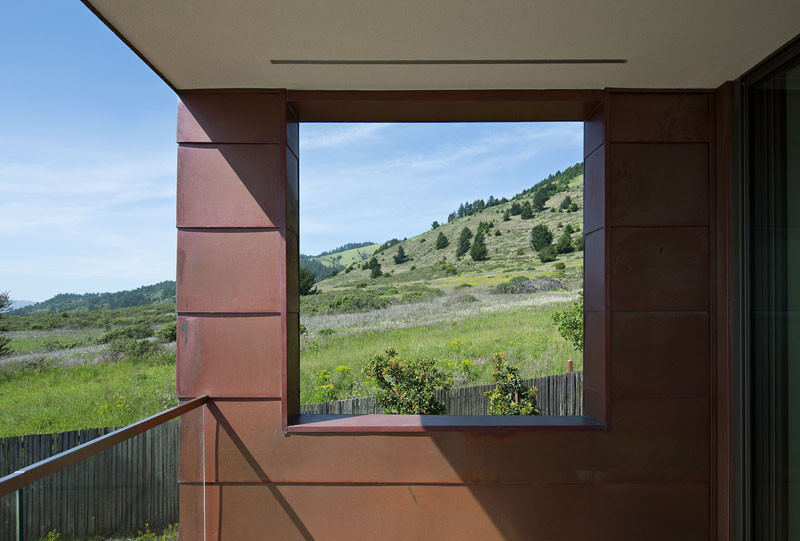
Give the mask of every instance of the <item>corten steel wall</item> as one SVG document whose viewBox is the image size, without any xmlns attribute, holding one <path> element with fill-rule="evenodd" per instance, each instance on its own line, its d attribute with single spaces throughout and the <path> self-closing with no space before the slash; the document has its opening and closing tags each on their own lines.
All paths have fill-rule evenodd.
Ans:
<svg viewBox="0 0 800 541">
<path fill-rule="evenodd" d="M 298 403 L 282 389 L 296 390 L 297 373 L 284 373 L 284 353 L 296 360 L 297 290 L 288 287 L 283 272 L 296 273 L 297 213 L 297 126 L 289 120 L 283 92 L 183 94 L 179 114 L 179 256 L 178 289 L 179 329 L 179 392 L 182 397 L 209 394 L 204 435 L 184 429 L 180 520 L 183 539 L 200 539 L 204 526 L 209 539 L 702 539 L 716 538 L 715 333 L 716 261 L 715 92 L 607 91 L 603 106 L 586 125 L 586 277 L 601 294 L 585 300 L 587 343 L 601 345 L 586 353 L 586 371 L 596 370 L 610 390 L 586 388 L 586 413 L 607 420 L 607 431 L 447 432 L 387 435 L 363 434 L 285 435 L 280 407 Z M 205 466 L 194 451 L 205 438 Z M 204 476 L 206 509 L 202 510 Z"/>
</svg>

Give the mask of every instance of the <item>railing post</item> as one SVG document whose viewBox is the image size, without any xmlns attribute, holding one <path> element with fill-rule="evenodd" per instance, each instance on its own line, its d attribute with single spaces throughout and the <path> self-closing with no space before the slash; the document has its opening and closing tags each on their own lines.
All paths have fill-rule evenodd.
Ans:
<svg viewBox="0 0 800 541">
<path fill-rule="evenodd" d="M 567 361 L 568 365 L 568 373 L 573 373 L 574 369 L 574 367 L 573 360 L 569 360 Z"/>
<path fill-rule="evenodd" d="M 23 541 L 24 537 L 24 526 L 23 515 L 24 511 L 23 496 L 23 490 L 25 490 L 21 488 L 16 491 L 15 495 L 16 503 L 16 541 Z"/>
</svg>

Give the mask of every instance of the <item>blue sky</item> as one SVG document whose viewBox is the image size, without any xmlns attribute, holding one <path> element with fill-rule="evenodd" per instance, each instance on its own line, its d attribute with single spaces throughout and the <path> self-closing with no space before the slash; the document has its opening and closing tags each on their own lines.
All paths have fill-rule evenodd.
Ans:
<svg viewBox="0 0 800 541">
<path fill-rule="evenodd" d="M 13 299 L 40 301 L 62 292 L 117 291 L 175 277 L 175 124 L 177 96 L 78 1 L 0 2 L 0 164 L 0 290 L 10 290 Z M 409 125 L 393 124 L 305 125 L 301 126 L 301 251 L 312 254 L 348 242 L 410 236 L 428 227 L 433 220 L 442 221 L 461 201 L 513 194 L 557 170 L 581 160 L 581 124 L 545 124 L 500 124 Z"/>
</svg>

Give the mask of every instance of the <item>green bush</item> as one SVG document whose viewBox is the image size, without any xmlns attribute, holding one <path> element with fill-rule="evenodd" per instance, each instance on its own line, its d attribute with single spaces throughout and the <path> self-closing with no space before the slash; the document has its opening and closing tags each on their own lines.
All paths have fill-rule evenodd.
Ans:
<svg viewBox="0 0 800 541">
<path fill-rule="evenodd" d="M 163 342 L 168 343 L 175 342 L 177 338 L 177 326 L 176 322 L 171 322 L 161 327 L 156 333 L 156 337 Z"/>
<path fill-rule="evenodd" d="M 452 384 L 452 379 L 436 367 L 434 359 L 404 360 L 399 357 L 395 349 L 389 348 L 384 355 L 377 355 L 361 370 L 367 380 L 377 386 L 376 399 L 384 408 L 385 413 L 396 414 L 424 414 L 439 415 L 445 413 L 445 405 L 436 399 L 436 389 L 448 390 Z"/>
<path fill-rule="evenodd" d="M 144 339 L 139 340 L 127 339 L 120 339 L 110 342 L 107 351 L 108 355 L 114 360 L 121 360 L 122 358 L 141 359 L 147 359 L 156 357 L 164 353 L 164 349 L 162 345 L 155 341 Z"/>
<path fill-rule="evenodd" d="M 540 224 L 532 228 L 530 240 L 531 245 L 535 250 L 540 251 L 551 244 L 554 237 L 547 226 L 543 224 Z"/>
<path fill-rule="evenodd" d="M 561 271 L 565 270 L 566 267 L 564 263 L 562 262 L 557 262 L 555 265 L 555 269 Z"/>
<path fill-rule="evenodd" d="M 538 254 L 541 262 L 544 263 L 555 261 L 557 257 L 557 252 L 555 248 L 551 245 L 543 248 L 538 251 Z"/>
<path fill-rule="evenodd" d="M 97 343 L 104 344 L 117 340 L 124 339 L 141 339 L 148 338 L 153 336 L 153 331 L 150 326 L 142 323 L 117 328 L 107 332 L 100 336 L 96 341 Z"/>
<path fill-rule="evenodd" d="M 524 386 L 521 379 L 519 368 L 508 364 L 506 361 L 504 352 L 497 352 L 492 355 L 494 363 L 494 389 L 486 393 L 489 403 L 488 412 L 492 415 L 540 415 L 537 402 L 537 391 L 535 387 L 529 389 Z"/>
<path fill-rule="evenodd" d="M 583 292 L 579 292 L 579 298 L 566 309 L 553 315 L 553 319 L 557 326 L 559 334 L 574 346 L 579 351 L 583 351 L 584 334 L 583 329 L 583 315 L 584 310 L 583 299 Z"/>
<path fill-rule="evenodd" d="M 439 250 L 443 249 L 449 246 L 449 241 L 445 235 L 440 231 L 435 242 L 435 247 L 438 251 Z"/>
</svg>

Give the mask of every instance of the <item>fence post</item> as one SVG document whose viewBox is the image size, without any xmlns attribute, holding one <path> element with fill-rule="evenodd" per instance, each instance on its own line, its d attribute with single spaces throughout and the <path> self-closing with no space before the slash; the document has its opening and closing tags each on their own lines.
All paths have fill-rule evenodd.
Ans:
<svg viewBox="0 0 800 541">
<path fill-rule="evenodd" d="M 16 541 L 23 541 L 24 537 L 24 526 L 23 516 L 24 512 L 23 495 L 23 489 L 21 488 L 16 491 L 16 537 Z"/>
<path fill-rule="evenodd" d="M 568 373 L 573 373 L 574 366 L 573 364 L 573 360 L 568 360 Z"/>
</svg>

